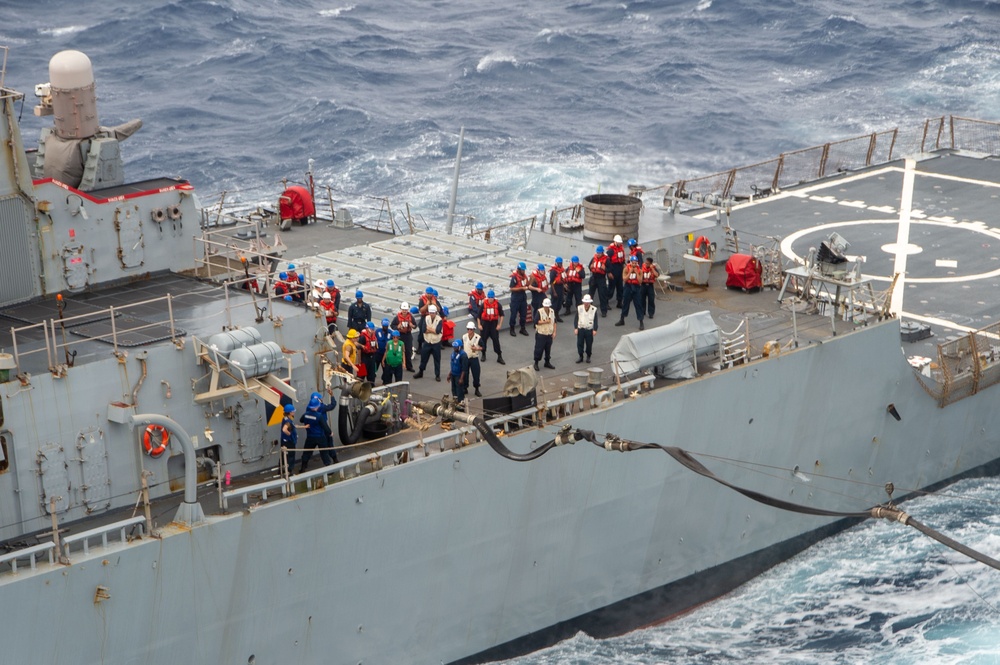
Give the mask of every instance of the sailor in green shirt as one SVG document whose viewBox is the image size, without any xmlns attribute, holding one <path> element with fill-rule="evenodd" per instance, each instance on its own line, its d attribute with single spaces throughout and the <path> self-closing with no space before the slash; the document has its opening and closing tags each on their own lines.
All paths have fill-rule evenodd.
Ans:
<svg viewBox="0 0 1000 665">
<path fill-rule="evenodd" d="M 386 345 L 385 353 L 382 360 L 383 372 L 383 385 L 403 380 L 402 379 L 403 365 L 405 354 L 405 347 L 404 343 L 400 338 L 400 332 L 397 330 L 390 330 L 390 338 Z"/>
</svg>

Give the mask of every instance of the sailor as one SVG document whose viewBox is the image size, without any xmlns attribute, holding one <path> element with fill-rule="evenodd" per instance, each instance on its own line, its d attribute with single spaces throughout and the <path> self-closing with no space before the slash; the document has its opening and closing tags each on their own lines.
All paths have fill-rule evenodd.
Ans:
<svg viewBox="0 0 1000 665">
<path fill-rule="evenodd" d="M 404 343 L 400 338 L 401 335 L 399 330 L 390 330 L 390 338 L 386 346 L 385 353 L 382 360 L 383 372 L 383 385 L 387 385 L 394 382 L 402 381 L 404 359 L 406 356 L 406 348 Z"/>
<path fill-rule="evenodd" d="M 416 323 L 414 318 L 410 311 L 409 303 L 405 302 L 401 302 L 399 310 L 390 323 L 390 328 L 399 332 L 399 336 L 405 347 L 404 362 L 406 371 L 413 372 L 412 360 L 413 348 L 413 333 L 416 327 Z"/>
<path fill-rule="evenodd" d="M 336 323 L 337 316 L 341 302 L 341 291 L 336 287 L 333 279 L 328 279 L 325 286 L 326 292 L 329 293 L 333 302 L 333 313 L 334 323 Z"/>
<path fill-rule="evenodd" d="M 307 299 L 307 305 L 309 308 L 323 312 L 321 305 L 322 294 L 325 293 L 325 284 L 322 280 L 318 279 L 313 282 L 313 287 L 308 294 Z"/>
<path fill-rule="evenodd" d="M 375 330 L 375 334 L 378 346 L 377 361 L 380 366 L 384 366 L 383 361 L 388 343 L 391 337 L 390 322 L 388 318 L 383 318 L 381 322 L 381 327 Z M 385 373 L 383 370 L 383 385 L 387 383 Z M 374 377 L 371 378 L 374 382 Z"/>
<path fill-rule="evenodd" d="M 539 370 L 539 361 L 544 357 L 544 368 L 555 369 L 551 362 L 551 350 L 556 331 L 556 313 L 552 306 L 550 299 L 546 298 L 542 304 L 542 308 L 538 311 L 534 321 L 535 328 L 534 369 Z"/>
<path fill-rule="evenodd" d="M 638 257 L 634 256 L 630 258 L 623 274 L 624 288 L 623 298 L 624 304 L 620 320 L 614 325 L 619 326 L 625 326 L 625 318 L 629 313 L 630 305 L 634 304 L 639 324 L 639 329 L 644 331 L 644 325 L 643 321 L 644 313 L 640 295 L 641 283 L 641 271 L 638 261 Z"/>
<path fill-rule="evenodd" d="M 359 333 L 365 328 L 367 323 L 371 321 L 372 314 L 370 305 L 364 302 L 363 297 L 363 292 L 358 289 L 355 293 L 356 301 L 348 308 L 348 327 L 358 331 Z"/>
<path fill-rule="evenodd" d="M 435 305 L 440 311 L 440 305 L 437 299 L 437 292 L 433 287 L 427 286 L 424 293 L 419 297 L 418 304 L 418 310 L 421 315 L 426 315 L 428 306 L 431 305 Z"/>
<path fill-rule="evenodd" d="M 593 339 L 598 328 L 598 320 L 596 316 L 597 309 L 592 304 L 593 298 L 588 294 L 583 296 L 583 303 L 578 306 L 574 322 L 574 331 L 577 336 L 578 363 L 584 362 L 584 355 L 586 355 L 586 362 L 591 362 Z"/>
<path fill-rule="evenodd" d="M 358 331 L 352 328 L 347 331 L 346 338 L 343 344 L 341 354 L 341 361 L 342 369 L 354 376 L 358 376 L 360 366 L 360 352 L 358 348 L 357 341 L 359 335 Z"/>
<path fill-rule="evenodd" d="M 644 253 L 642 247 L 638 245 L 637 240 L 631 237 L 627 242 L 629 250 L 630 257 L 637 257 L 637 261 L 641 267 L 644 263 Z"/>
<path fill-rule="evenodd" d="M 325 415 L 318 410 L 322 405 L 322 400 L 314 396 L 310 400 L 305 412 L 300 418 L 299 422 L 307 426 L 306 436 L 303 455 L 299 473 L 305 473 L 313 453 L 313 449 L 318 448 L 324 466 L 329 466 L 337 461 L 336 453 L 328 443 L 332 441 L 332 432 Z"/>
<path fill-rule="evenodd" d="M 591 260 L 589 265 L 590 273 L 589 287 L 588 292 L 592 299 L 596 293 L 599 299 L 601 314 L 602 317 L 606 317 L 609 306 L 609 301 L 607 275 L 607 269 L 608 257 L 603 246 L 596 246 L 595 253 Z"/>
<path fill-rule="evenodd" d="M 438 314 L 436 305 L 429 305 L 427 315 L 422 318 L 420 324 L 420 332 L 423 342 L 421 349 L 421 360 L 418 372 L 414 375 L 414 379 L 421 379 L 431 356 L 434 360 L 435 381 L 440 381 L 441 348 L 440 343 L 442 336 L 442 319 Z"/>
<path fill-rule="evenodd" d="M 440 312 L 442 320 L 442 338 L 441 342 L 442 348 L 450 348 L 455 337 L 455 326 L 454 321 L 450 320 L 449 315 L 449 308 L 445 306 L 440 306 Z"/>
<path fill-rule="evenodd" d="M 483 310 L 480 322 L 479 329 L 482 335 L 482 361 L 486 361 L 486 343 L 492 339 L 494 351 L 497 355 L 497 362 L 504 365 L 498 330 L 502 327 L 504 315 L 503 307 L 495 297 L 495 292 L 491 290 L 487 292 L 487 297 L 483 304 Z"/>
<path fill-rule="evenodd" d="M 556 257 L 553 265 L 549 271 L 549 280 L 551 287 L 551 301 L 556 312 L 556 318 L 557 322 L 561 322 L 562 320 L 559 314 L 563 305 L 565 288 L 565 273 L 562 257 Z"/>
<path fill-rule="evenodd" d="M 278 279 L 274 284 L 274 294 L 276 297 L 283 298 L 286 296 L 291 296 L 292 287 L 288 280 L 288 276 L 286 272 L 279 272 Z"/>
<path fill-rule="evenodd" d="M 616 298 L 616 307 L 621 310 L 624 290 L 623 285 L 622 276 L 626 261 L 626 252 L 620 235 L 615 235 L 613 242 L 607 247 L 608 261 L 608 271 L 607 276 L 609 284 L 609 300 L 612 291 Z"/>
<path fill-rule="evenodd" d="M 462 340 L 455 340 L 453 343 L 453 352 L 450 361 L 450 371 L 447 378 L 451 383 L 452 394 L 455 398 L 457 402 L 462 402 L 465 398 L 465 394 L 467 386 L 469 359 L 464 350 L 464 346 Z"/>
<path fill-rule="evenodd" d="M 288 289 L 288 294 L 292 296 L 293 300 L 297 302 L 303 302 L 305 299 L 304 275 L 300 275 L 296 272 L 296 268 L 294 264 L 289 263 L 286 270 Z"/>
<path fill-rule="evenodd" d="M 415 306 L 410 306 L 410 313 L 415 323 L 415 353 L 414 358 L 422 353 L 423 338 L 419 328 L 421 322 L 425 317 L 420 315 L 419 307 Z"/>
<path fill-rule="evenodd" d="M 655 312 L 655 287 L 656 281 L 660 274 L 659 268 L 651 256 L 647 256 L 644 263 L 641 268 L 641 284 L 640 299 L 643 304 L 645 314 L 648 318 L 653 319 Z"/>
<path fill-rule="evenodd" d="M 484 349 L 480 345 L 481 336 L 477 332 L 477 326 L 473 321 L 469 321 L 466 325 L 466 334 L 461 337 L 463 348 L 468 359 L 469 369 L 475 391 L 475 396 L 481 397 L 480 386 L 481 371 L 480 360 L 480 352 L 484 353 Z M 468 381 L 469 375 L 466 376 L 465 388 L 468 389 Z"/>
<path fill-rule="evenodd" d="M 470 315 L 474 320 L 478 321 L 481 315 L 483 302 L 486 298 L 486 293 L 482 282 L 477 282 L 475 289 L 469 292 L 468 303 L 468 308 Z"/>
<path fill-rule="evenodd" d="M 287 453 L 285 464 L 287 469 L 294 469 L 296 460 L 296 454 L 298 435 L 296 426 L 294 422 L 294 414 L 295 408 L 294 404 L 288 403 L 283 406 L 284 415 L 281 424 L 281 447 L 286 449 Z"/>
<path fill-rule="evenodd" d="M 572 256 L 569 266 L 565 269 L 566 299 L 564 304 L 565 308 L 563 314 L 568 315 L 573 307 L 582 304 L 582 282 L 586 275 L 586 270 L 579 261 L 579 256 Z"/>
<path fill-rule="evenodd" d="M 362 362 L 366 370 L 364 376 L 374 384 L 376 378 L 376 374 L 380 359 L 378 352 L 378 340 L 376 334 L 374 323 L 368 320 L 365 327 L 361 332 L 359 341 L 361 353 Z"/>
<path fill-rule="evenodd" d="M 510 290 L 510 300 L 511 318 L 509 324 L 511 337 L 516 335 L 515 329 L 516 323 L 520 318 L 520 333 L 525 336 L 529 335 L 526 329 L 527 303 L 528 278 L 525 272 L 526 266 L 525 262 L 520 262 L 515 270 L 511 275 L 509 284 Z"/>
<path fill-rule="evenodd" d="M 328 291 L 323 291 L 320 302 L 320 308 L 324 315 L 328 333 L 333 334 L 336 329 L 336 308 L 331 295 Z"/>
<path fill-rule="evenodd" d="M 531 307 L 533 312 L 537 312 L 542 307 L 542 302 L 545 298 L 547 294 L 549 285 L 544 264 L 538 263 L 536 269 L 529 277 L 529 290 L 531 293 Z"/>
</svg>

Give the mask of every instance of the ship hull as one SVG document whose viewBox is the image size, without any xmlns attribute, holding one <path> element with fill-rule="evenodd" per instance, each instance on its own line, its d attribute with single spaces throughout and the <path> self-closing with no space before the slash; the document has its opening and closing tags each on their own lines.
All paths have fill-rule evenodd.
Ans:
<svg viewBox="0 0 1000 665">
<path fill-rule="evenodd" d="M 454 662 L 632 598 L 667 588 L 670 603 L 647 603 L 636 623 L 649 623 L 722 592 L 747 577 L 731 567 L 756 559 L 756 567 L 787 557 L 790 545 L 844 525 L 836 520 L 784 513 L 756 503 L 687 470 L 658 452 L 610 453 L 585 443 L 555 450 L 530 464 L 504 460 L 483 443 L 418 459 L 289 499 L 259 504 L 241 513 L 212 518 L 205 524 L 73 559 L 73 565 L 48 567 L 0 580 L 8 612 L 4 620 L 11 636 L 5 647 L 13 662 L 98 663 L 254 662 L 263 663 Z M 899 348 L 899 324 L 891 321 L 743 367 L 725 370 L 571 418 L 574 426 L 687 448 L 730 481 L 815 507 L 856 510 L 884 501 L 883 483 L 892 481 L 902 492 L 940 483 L 998 459 L 998 413 L 984 404 L 988 391 L 942 408 L 919 386 Z M 551 437 L 549 432 L 531 429 L 505 439 L 510 447 L 522 451 Z M 718 585 L 707 589 L 675 586 L 708 571 Z M 59 621 L 60 640 L 51 640 L 51 618 L 73 616 L 73 621 Z M 901 421 L 886 413 L 893 402 Z M 110 598 L 94 599 L 99 586 Z"/>
</svg>

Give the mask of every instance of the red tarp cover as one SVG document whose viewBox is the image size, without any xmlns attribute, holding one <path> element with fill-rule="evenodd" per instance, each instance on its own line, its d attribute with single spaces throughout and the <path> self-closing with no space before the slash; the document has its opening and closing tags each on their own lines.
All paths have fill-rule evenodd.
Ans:
<svg viewBox="0 0 1000 665">
<path fill-rule="evenodd" d="M 739 288 L 746 290 L 762 288 L 761 274 L 762 270 L 759 261 L 752 256 L 739 254 L 733 254 L 726 263 L 727 278 L 726 287 Z"/>
<path fill-rule="evenodd" d="M 279 201 L 279 211 L 281 220 L 287 219 L 300 220 L 314 215 L 315 211 L 311 195 L 305 187 L 299 186 L 290 186 L 283 192 Z"/>
</svg>

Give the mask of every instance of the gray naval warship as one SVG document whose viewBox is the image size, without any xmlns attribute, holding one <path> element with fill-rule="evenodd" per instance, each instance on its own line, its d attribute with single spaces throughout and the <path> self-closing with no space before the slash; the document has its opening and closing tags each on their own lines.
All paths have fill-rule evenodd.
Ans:
<svg viewBox="0 0 1000 665">
<path fill-rule="evenodd" d="M 200 203 L 190 182 L 175 178 L 127 182 L 119 146 L 141 124 L 99 125 L 92 64 L 78 51 L 55 55 L 35 113 L 54 117 L 35 148 L 25 150 L 17 121 L 23 93 L 1 89 L 0 312 L 0 592 L 4 663 L 196 663 L 317 664 L 478 662 L 535 648 L 582 630 L 599 637 L 657 621 L 718 596 L 812 543 L 881 509 L 906 522 L 893 502 L 970 474 L 995 473 L 1000 453 L 998 282 L 1000 125 L 952 117 L 817 146 L 711 176 L 590 197 L 545 216 L 457 234 L 358 223 L 310 180 L 273 195 L 273 205 L 237 210 L 220 201 Z M 431 376 L 375 387 L 340 369 L 345 297 L 337 330 L 330 330 L 312 291 L 332 279 L 346 297 L 362 289 L 377 322 L 433 285 L 463 331 L 469 290 L 480 280 L 507 302 L 510 272 L 518 262 L 551 264 L 555 256 L 590 256 L 617 235 L 636 239 L 663 270 L 644 330 L 614 307 L 600 322 L 592 362 L 579 365 L 569 321 L 557 327 L 552 371 L 531 368 L 531 339 L 501 335 L 506 367 L 487 349 L 480 397 L 455 403 Z M 283 463 L 277 423 L 286 402 L 304 408 L 313 391 L 332 401 L 337 463 L 300 470 Z M 303 276 L 302 303 L 275 296 L 274 279 L 290 265 Z M 301 203 L 302 188 L 315 197 L 308 215 L 282 217 L 280 203 Z"/>
</svg>

